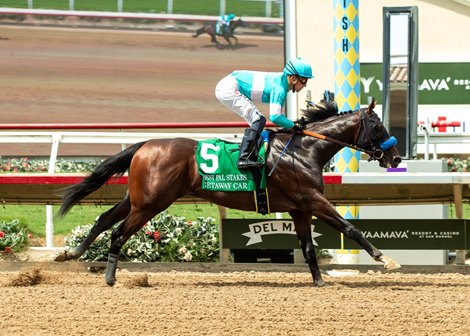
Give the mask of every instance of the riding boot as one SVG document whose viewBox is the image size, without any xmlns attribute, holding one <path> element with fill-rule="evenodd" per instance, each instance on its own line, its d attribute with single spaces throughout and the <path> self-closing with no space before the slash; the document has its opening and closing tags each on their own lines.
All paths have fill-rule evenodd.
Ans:
<svg viewBox="0 0 470 336">
<path fill-rule="evenodd" d="M 240 151 L 237 166 L 239 170 L 247 169 L 252 168 L 258 168 L 263 165 L 257 161 L 258 153 L 257 142 L 260 136 L 260 134 L 255 130 L 251 128 L 244 129 L 245 130 L 241 145 L 240 146 Z"/>
</svg>

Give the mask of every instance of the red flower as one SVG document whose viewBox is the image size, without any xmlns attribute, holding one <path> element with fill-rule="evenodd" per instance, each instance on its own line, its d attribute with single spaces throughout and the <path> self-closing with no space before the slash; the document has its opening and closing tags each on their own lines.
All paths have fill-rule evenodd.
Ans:
<svg viewBox="0 0 470 336">
<path fill-rule="evenodd" d="M 192 226 L 192 221 L 188 221 L 187 224 L 188 226 Z"/>
<path fill-rule="evenodd" d="M 9 253 L 13 252 L 12 251 L 11 247 L 8 246 L 4 248 L 4 252 Z"/>
<path fill-rule="evenodd" d="M 150 231 L 146 231 L 145 234 L 149 236 L 152 236 L 154 234 Z"/>
<path fill-rule="evenodd" d="M 153 237 L 155 241 L 159 241 L 161 239 L 161 235 L 159 231 L 155 231 L 153 234 Z"/>
<path fill-rule="evenodd" d="M 33 234 L 31 233 L 29 233 L 28 236 L 29 239 L 32 239 L 33 238 Z"/>
<path fill-rule="evenodd" d="M 0 231 L 0 238 L 3 238 L 5 235 L 6 234 L 2 231 Z"/>
</svg>

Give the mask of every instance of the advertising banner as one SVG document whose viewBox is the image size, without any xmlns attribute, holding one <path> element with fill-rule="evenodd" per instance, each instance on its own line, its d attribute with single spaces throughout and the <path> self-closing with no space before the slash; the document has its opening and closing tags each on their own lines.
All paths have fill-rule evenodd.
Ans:
<svg viewBox="0 0 470 336">
<path fill-rule="evenodd" d="M 418 104 L 470 104 L 470 63 L 419 63 L 419 69 Z M 364 105 L 368 104 L 368 97 L 373 97 L 382 105 L 382 63 L 361 63 L 361 104 Z"/>
<path fill-rule="evenodd" d="M 470 221 L 447 219 L 403 219 L 397 220 L 385 219 L 381 220 L 373 219 L 349 220 L 354 226 L 358 228 L 371 243 L 380 249 L 470 249 Z M 299 243 L 297 238 L 293 221 L 289 220 L 267 219 L 224 219 L 222 222 L 223 248 L 236 249 L 299 249 Z M 324 249 L 339 249 L 341 245 L 340 232 L 318 220 L 312 220 L 312 236 L 315 246 Z M 361 247 L 346 237 L 344 243 L 346 249 L 358 249 Z"/>
</svg>

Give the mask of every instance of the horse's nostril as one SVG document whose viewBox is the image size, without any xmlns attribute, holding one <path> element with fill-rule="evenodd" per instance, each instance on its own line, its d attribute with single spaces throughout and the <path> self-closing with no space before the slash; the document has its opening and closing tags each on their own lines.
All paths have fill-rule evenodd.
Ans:
<svg viewBox="0 0 470 336">
<path fill-rule="evenodd" d="M 397 156 L 393 157 L 393 162 L 398 164 L 401 163 L 402 159 L 400 158 L 402 157 Z"/>
</svg>

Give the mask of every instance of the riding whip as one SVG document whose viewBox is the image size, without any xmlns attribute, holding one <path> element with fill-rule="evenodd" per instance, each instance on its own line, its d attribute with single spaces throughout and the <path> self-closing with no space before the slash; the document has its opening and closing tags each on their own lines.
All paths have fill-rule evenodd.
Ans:
<svg viewBox="0 0 470 336">
<path fill-rule="evenodd" d="M 268 176 L 271 176 L 275 169 L 279 163 L 282 156 L 285 152 L 291 141 L 295 135 L 297 133 L 293 132 L 292 136 L 291 136 L 286 145 L 282 151 L 276 162 L 273 166 L 271 170 L 268 174 Z"/>
</svg>

